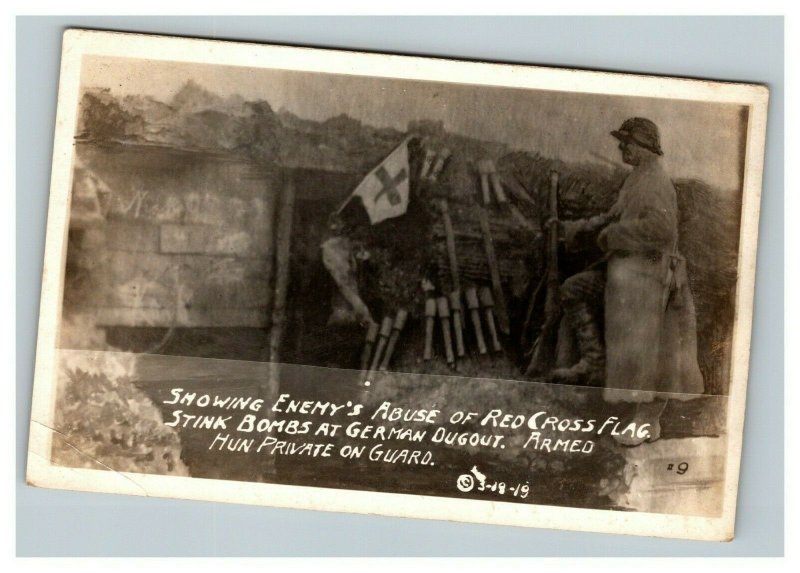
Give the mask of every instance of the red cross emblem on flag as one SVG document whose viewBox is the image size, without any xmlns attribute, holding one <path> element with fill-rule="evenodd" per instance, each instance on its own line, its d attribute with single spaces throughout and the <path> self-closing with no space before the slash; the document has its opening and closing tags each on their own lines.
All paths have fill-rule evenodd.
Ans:
<svg viewBox="0 0 800 573">
<path fill-rule="evenodd" d="M 402 169 L 396 176 L 391 177 L 382 165 L 376 170 L 375 175 L 380 181 L 383 187 L 373 199 L 376 204 L 382 196 L 386 195 L 391 205 L 398 205 L 403 200 L 397 187 L 400 183 L 404 182 L 408 177 L 406 169 Z"/>
<path fill-rule="evenodd" d="M 384 220 L 403 215 L 407 210 L 409 198 L 409 189 L 408 138 L 396 148 L 376 167 L 369 173 L 353 192 L 343 206 L 354 196 L 360 197 L 372 225 Z"/>
</svg>

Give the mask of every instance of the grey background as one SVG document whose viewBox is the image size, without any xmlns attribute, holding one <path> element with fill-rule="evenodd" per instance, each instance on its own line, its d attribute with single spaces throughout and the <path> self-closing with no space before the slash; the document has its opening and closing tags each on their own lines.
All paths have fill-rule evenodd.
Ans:
<svg viewBox="0 0 800 573">
<path fill-rule="evenodd" d="M 17 551 L 20 556 L 670 556 L 778 556 L 784 553 L 783 274 L 783 188 L 784 26 L 780 17 L 517 17 L 509 18 L 271 17 L 26 17 L 17 19 L 17 198 L 17 325 L 17 436 L 16 465 Z M 750 377 L 735 541 L 725 544 L 478 525 L 45 490 L 25 486 L 24 477 L 33 370 L 62 32 L 68 26 L 439 56 L 764 83 L 771 88 L 767 149 L 760 228 Z"/>
</svg>

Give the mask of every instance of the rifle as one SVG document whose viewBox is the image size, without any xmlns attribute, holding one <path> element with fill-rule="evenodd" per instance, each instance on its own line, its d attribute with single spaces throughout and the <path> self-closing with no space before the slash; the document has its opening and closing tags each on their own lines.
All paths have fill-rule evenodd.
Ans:
<svg viewBox="0 0 800 573">
<path fill-rule="evenodd" d="M 561 314 L 561 309 L 559 292 L 558 249 L 559 242 L 558 231 L 558 210 L 557 206 L 559 174 L 555 171 L 551 172 L 549 199 L 548 252 L 546 282 L 547 291 L 545 300 L 544 321 L 538 337 L 534 343 L 532 357 L 530 362 L 525 372 L 526 376 L 542 375 L 552 367 L 554 361 L 556 341 Z"/>
<path fill-rule="evenodd" d="M 495 312 L 497 317 L 499 329 L 503 334 L 508 335 L 510 331 L 509 321 L 505 299 L 502 288 L 500 272 L 490 228 L 488 216 L 484 206 L 478 204 L 477 208 L 483 241 L 493 289 L 495 297 Z"/>
<path fill-rule="evenodd" d="M 452 220 L 450 216 L 448 203 L 446 199 L 442 199 L 440 204 L 446 236 L 446 242 L 453 290 L 451 291 L 449 301 L 452 312 L 453 326 L 456 338 L 456 351 L 459 358 L 465 356 L 464 335 L 464 324 L 461 301 L 461 286 L 455 242 L 455 237 Z"/>
</svg>

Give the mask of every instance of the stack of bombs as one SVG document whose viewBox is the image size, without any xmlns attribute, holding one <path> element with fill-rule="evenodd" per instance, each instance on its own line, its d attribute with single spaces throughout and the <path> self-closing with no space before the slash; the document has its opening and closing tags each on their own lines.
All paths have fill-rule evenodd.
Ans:
<svg viewBox="0 0 800 573">
<path fill-rule="evenodd" d="M 457 358 L 463 358 L 467 353 L 465 331 L 471 326 L 479 355 L 486 355 L 490 349 L 495 353 L 503 350 L 499 339 L 494 312 L 495 301 L 490 287 L 486 286 L 478 288 L 473 286 L 465 289 L 466 315 L 463 310 L 460 291 L 453 291 L 450 296 L 428 297 L 425 304 L 425 336 L 423 360 L 428 361 L 434 358 L 433 348 L 437 322 L 442 336 L 445 361 L 453 368 Z M 398 340 L 408 318 L 408 312 L 404 309 L 399 309 L 394 317 L 387 316 L 379 323 L 370 323 L 367 330 L 366 338 L 360 361 L 360 369 L 367 372 L 387 371 L 395 351 Z"/>
<path fill-rule="evenodd" d="M 371 322 L 368 327 L 365 344 L 362 352 L 360 365 L 362 370 L 370 372 L 387 370 L 395 350 L 397 342 L 409 315 L 405 309 L 399 309 L 394 318 L 390 316 L 385 316 L 380 324 Z"/>
<path fill-rule="evenodd" d="M 455 290 L 449 296 L 431 297 L 426 300 L 425 311 L 425 343 L 423 359 L 427 361 L 433 359 L 433 345 L 435 326 L 438 317 L 442 336 L 446 363 L 454 367 L 457 358 L 466 356 L 465 331 L 468 327 L 466 317 L 463 311 L 460 291 Z M 472 286 L 464 290 L 467 311 L 479 354 L 483 355 L 488 353 L 487 342 L 483 327 L 484 322 L 493 352 L 501 352 L 502 348 L 498 335 L 494 313 L 495 302 L 491 290 L 487 285 L 479 288 Z M 452 340 L 455 339 L 455 348 Z"/>
</svg>

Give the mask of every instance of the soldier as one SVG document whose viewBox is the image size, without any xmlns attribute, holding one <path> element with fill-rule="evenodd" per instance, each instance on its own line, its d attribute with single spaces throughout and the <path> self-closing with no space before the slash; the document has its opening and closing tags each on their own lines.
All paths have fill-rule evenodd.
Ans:
<svg viewBox="0 0 800 573">
<path fill-rule="evenodd" d="M 686 275 L 685 261 L 677 251 L 678 217 L 676 191 L 661 163 L 662 150 L 657 126 L 651 120 L 636 117 L 627 120 L 611 135 L 618 139 L 623 162 L 633 167 L 609 212 L 589 219 L 561 222 L 560 232 L 569 247 L 580 234 L 600 231 L 596 241 L 606 255 L 600 263 L 565 280 L 561 289 L 561 299 L 569 326 L 574 330 L 581 356 L 578 363 L 568 368 L 556 368 L 550 375 L 555 382 L 603 385 L 605 401 L 636 403 L 633 421 L 650 424 L 650 441 L 657 439 L 660 433 L 659 419 L 668 398 L 686 399 L 686 394 L 701 394 L 704 388 L 696 354 L 696 330 L 694 306 Z M 600 331 L 597 313 L 604 301 L 605 341 Z M 633 446 L 640 441 L 629 440 Z"/>
</svg>

